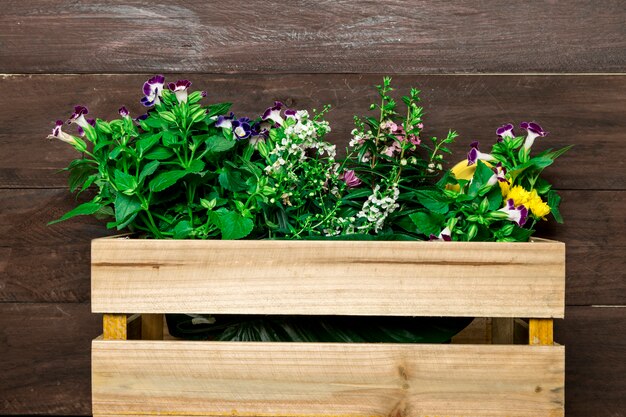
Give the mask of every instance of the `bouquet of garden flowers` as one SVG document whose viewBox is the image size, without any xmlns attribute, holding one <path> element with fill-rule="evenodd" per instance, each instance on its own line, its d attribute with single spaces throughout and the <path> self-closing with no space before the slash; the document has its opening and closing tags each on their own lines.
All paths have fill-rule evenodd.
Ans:
<svg viewBox="0 0 626 417">
<path fill-rule="evenodd" d="M 64 122 L 58 120 L 49 137 L 69 143 L 81 155 L 67 166 L 71 192 L 95 191 L 95 197 L 56 220 L 60 222 L 81 214 L 110 219 L 107 227 L 135 231 L 149 238 L 200 239 L 328 239 L 474 241 L 528 241 L 537 221 L 551 215 L 560 223 L 559 196 L 541 176 L 542 171 L 569 148 L 532 154 L 533 141 L 548 134 L 535 122 L 522 122 L 523 136 L 517 136 L 509 123 L 497 129 L 498 138 L 489 153 L 481 151 L 478 142 L 472 142 L 466 159 L 447 172 L 443 170 L 444 158 L 457 135 L 453 130 L 440 139 L 423 137 L 423 109 L 419 105 L 419 89 L 401 97 L 402 107 L 393 99 L 390 77 L 377 87 L 381 102 L 369 106 L 376 116 L 357 117 L 345 157 L 337 158 L 336 147 L 325 140 L 332 127 L 323 119 L 330 106 L 312 112 L 287 108 L 277 101 L 257 117 L 239 116 L 230 111 L 231 103 L 201 104 L 208 94 L 203 91 L 190 92 L 191 81 L 183 80 L 167 83 L 161 74 L 144 82 L 142 102 L 148 112 L 133 119 L 125 107 L 119 109 L 120 117 L 114 120 L 88 119 L 88 108 L 77 105 L 67 123 L 77 125 L 77 134 L 63 132 Z"/>
</svg>

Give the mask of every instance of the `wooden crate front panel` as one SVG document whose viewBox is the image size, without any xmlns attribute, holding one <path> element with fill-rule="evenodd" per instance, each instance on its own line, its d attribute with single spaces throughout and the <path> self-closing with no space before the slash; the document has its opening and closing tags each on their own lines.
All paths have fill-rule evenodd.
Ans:
<svg viewBox="0 0 626 417">
<path fill-rule="evenodd" d="M 393 416 L 413 417 L 434 416 L 496 416 L 521 417 L 562 416 L 564 400 L 564 348 L 560 346 L 431 345 L 376 344 L 308 344 L 159 341 L 112 341 L 94 340 L 92 354 L 93 412 L 96 416 L 174 415 L 181 416 Z"/>
<path fill-rule="evenodd" d="M 310 314 L 517 317 L 564 317 L 565 248 L 563 243 L 544 241 L 527 243 L 441 242 L 237 241 L 195 241 L 112 239 L 97 239 L 92 242 L 92 311 L 114 313 Z"/>
</svg>

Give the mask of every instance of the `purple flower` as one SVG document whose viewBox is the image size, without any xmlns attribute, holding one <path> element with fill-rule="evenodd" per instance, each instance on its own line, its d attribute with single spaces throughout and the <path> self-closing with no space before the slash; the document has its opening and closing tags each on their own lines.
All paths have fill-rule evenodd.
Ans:
<svg viewBox="0 0 626 417">
<path fill-rule="evenodd" d="M 121 116 L 125 118 L 129 117 L 129 112 L 125 106 L 121 106 L 118 111 L 120 115 Z"/>
<path fill-rule="evenodd" d="M 251 145 L 255 145 L 258 143 L 264 143 L 269 136 L 269 129 L 271 129 L 270 123 L 266 122 L 260 122 L 262 123 L 256 122 L 251 127 L 251 136 L 249 141 Z"/>
<path fill-rule="evenodd" d="M 165 79 L 163 75 L 155 75 L 155 76 L 146 81 L 143 86 L 143 92 L 145 96 L 141 100 L 141 102 L 144 106 L 149 107 L 160 104 L 160 98 L 162 94 Z"/>
<path fill-rule="evenodd" d="M 353 188 L 357 187 L 362 184 L 362 182 L 356 175 L 355 171 L 353 170 L 345 170 L 339 177 L 339 179 L 344 181 L 348 188 Z"/>
<path fill-rule="evenodd" d="M 496 184 L 498 182 L 505 182 L 510 184 L 510 183 L 506 178 L 506 168 L 503 167 L 501 162 L 499 162 L 496 166 L 491 169 L 494 173 L 492 177 L 491 176 L 487 183 L 488 186 L 492 186 Z"/>
<path fill-rule="evenodd" d="M 186 102 L 188 97 L 187 89 L 193 84 L 188 80 L 179 80 L 174 83 L 172 82 L 168 83 L 168 88 L 175 93 L 176 96 L 179 103 Z"/>
<path fill-rule="evenodd" d="M 216 123 L 215 124 L 216 127 L 221 128 L 232 129 L 232 123 L 234 119 L 234 113 L 231 112 L 228 116 L 220 115 L 217 119 Z"/>
<path fill-rule="evenodd" d="M 88 114 L 88 109 L 84 106 L 78 105 L 74 107 L 74 112 L 67 121 L 68 125 L 74 123 L 84 129 L 91 124 L 85 119 L 84 115 Z"/>
<path fill-rule="evenodd" d="M 483 153 L 478 150 L 479 146 L 479 141 L 475 141 L 470 144 L 471 148 L 467 156 L 468 162 L 468 166 L 475 164 L 479 160 L 492 161 L 496 159 L 492 155 L 487 153 Z"/>
<path fill-rule="evenodd" d="M 290 118 L 297 119 L 297 111 L 294 109 L 286 109 L 284 112 L 284 114 L 286 118 Z"/>
<path fill-rule="evenodd" d="M 275 124 L 282 125 L 284 121 L 280 114 L 283 106 L 283 103 L 279 101 L 275 101 L 274 106 L 267 108 L 262 117 L 262 120 L 272 120 Z"/>
<path fill-rule="evenodd" d="M 528 210 L 523 204 L 515 208 L 514 199 L 508 199 L 505 207 L 504 207 L 498 211 L 505 212 L 508 216 L 508 220 L 513 221 L 519 226 L 522 227 L 526 222 L 528 218 Z"/>
<path fill-rule="evenodd" d="M 66 143 L 70 144 L 76 149 L 80 152 L 84 152 L 86 150 L 86 146 L 84 142 L 78 138 L 66 133 L 62 131 L 62 127 L 64 123 L 62 120 L 57 120 L 55 126 L 52 130 L 51 134 L 47 136 L 47 139 L 58 139 Z"/>
<path fill-rule="evenodd" d="M 528 151 L 531 147 L 533 145 L 534 141 L 537 137 L 545 137 L 549 132 L 544 131 L 541 126 L 536 123 L 532 122 L 522 122 L 520 125 L 521 128 L 527 130 L 527 136 L 524 143 L 524 148 Z"/>
<path fill-rule="evenodd" d="M 235 136 L 236 140 L 241 140 L 250 137 L 251 133 L 251 127 L 249 123 L 249 118 L 240 118 L 242 119 L 232 121 L 232 131 Z"/>
<path fill-rule="evenodd" d="M 201 91 L 200 96 L 201 94 L 201 97 L 205 98 L 207 95 L 207 91 L 203 91 L 205 90 Z"/>
<path fill-rule="evenodd" d="M 447 227 L 445 227 L 440 233 L 437 237 L 433 234 L 430 235 L 429 238 L 430 241 L 450 241 L 452 240 L 451 235 L 451 230 Z"/>
<path fill-rule="evenodd" d="M 81 135 L 81 137 L 85 136 L 85 132 L 83 128 L 79 126 L 78 126 L 77 130 L 80 137 Z M 87 123 L 93 127 L 95 127 L 96 122 L 95 119 L 86 119 Z"/>
<path fill-rule="evenodd" d="M 513 133 L 514 128 L 513 124 L 509 123 L 499 127 L 496 131 L 496 133 L 499 137 L 498 142 L 501 142 L 503 139 L 508 138 L 513 138 L 514 136 L 514 131 Z"/>
</svg>

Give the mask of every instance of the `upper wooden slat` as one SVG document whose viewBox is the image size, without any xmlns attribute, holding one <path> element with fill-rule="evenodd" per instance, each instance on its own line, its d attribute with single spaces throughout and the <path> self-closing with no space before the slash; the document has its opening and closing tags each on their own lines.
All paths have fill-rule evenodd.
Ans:
<svg viewBox="0 0 626 417">
<path fill-rule="evenodd" d="M 158 71 L 197 72 L 340 73 L 410 72 L 414 73 L 489 72 L 622 72 L 626 65 L 626 13 L 623 2 L 584 0 L 564 2 L 505 2 L 497 0 L 467 1 L 361 1 L 337 0 L 310 2 L 229 1 L 227 8 L 201 1 L 142 1 L 104 2 L 64 0 L 4 0 L 0 17 L 0 73 L 144 72 Z"/>
<path fill-rule="evenodd" d="M 92 241 L 92 311 L 115 313 L 299 314 L 417 316 L 552 317 L 564 317 L 564 283 L 565 247 L 563 243 L 546 241 L 526 243 L 445 242 L 245 241 L 190 241 L 105 238 Z"/>
</svg>

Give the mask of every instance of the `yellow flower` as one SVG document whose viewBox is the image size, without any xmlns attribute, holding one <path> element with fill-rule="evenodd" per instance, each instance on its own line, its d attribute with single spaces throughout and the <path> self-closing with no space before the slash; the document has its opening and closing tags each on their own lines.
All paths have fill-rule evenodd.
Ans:
<svg viewBox="0 0 626 417">
<path fill-rule="evenodd" d="M 529 200 L 532 198 L 531 193 L 526 190 L 522 187 L 517 185 L 510 188 L 507 194 L 506 199 L 513 199 L 515 207 L 522 205 L 526 206 Z"/>
<path fill-rule="evenodd" d="M 504 182 L 499 181 L 498 183 L 501 190 L 502 196 L 504 197 L 508 194 L 510 189 L 510 185 L 509 182 L 504 181 Z"/>
<path fill-rule="evenodd" d="M 550 208 L 548 204 L 542 200 L 535 189 L 529 192 L 522 187 L 518 185 L 511 188 L 510 189 L 507 194 L 506 199 L 512 199 L 515 206 L 523 205 L 532 212 L 533 215 L 539 218 L 543 218 L 550 213 Z"/>
<path fill-rule="evenodd" d="M 538 195 L 537 197 L 530 201 L 528 207 L 535 216 L 542 219 L 549 214 L 551 210 L 548 204 L 542 200 Z"/>
</svg>

